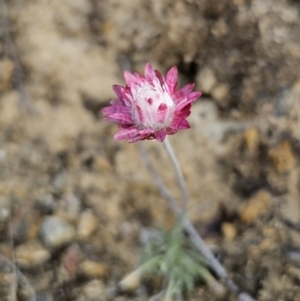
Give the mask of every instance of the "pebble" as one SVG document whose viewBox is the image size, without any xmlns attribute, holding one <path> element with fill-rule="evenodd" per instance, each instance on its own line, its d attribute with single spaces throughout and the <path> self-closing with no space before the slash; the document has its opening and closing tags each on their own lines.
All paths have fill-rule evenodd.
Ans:
<svg viewBox="0 0 300 301">
<path fill-rule="evenodd" d="M 198 83 L 199 87 L 200 90 L 205 93 L 210 93 L 213 87 L 217 84 L 217 80 L 215 75 L 212 69 L 208 67 L 204 67 L 206 68 L 201 69 L 199 73 L 197 75 L 196 82 Z"/>
<path fill-rule="evenodd" d="M 257 129 L 255 128 L 251 128 L 247 130 L 246 130 L 244 134 L 244 138 L 247 151 L 251 152 L 249 153 L 254 153 L 257 151 L 259 144 L 259 133 Z"/>
<path fill-rule="evenodd" d="M 83 256 L 78 244 L 75 243 L 75 244 L 70 245 L 65 251 L 62 257 L 62 264 L 65 270 L 71 275 L 75 275 L 77 272 L 79 263 L 81 260 Z"/>
<path fill-rule="evenodd" d="M 29 268 L 44 264 L 45 263 L 50 259 L 51 255 L 49 251 L 42 246 L 41 246 L 39 242 L 35 241 L 31 241 L 24 244 L 18 246 L 15 251 L 16 257 L 16 261 L 19 267 L 24 268 Z"/>
<path fill-rule="evenodd" d="M 212 26 L 211 32 L 214 36 L 218 38 L 222 37 L 228 33 L 229 29 L 227 24 L 225 20 L 224 19 L 220 19 L 222 20 L 217 21 L 213 27 Z"/>
<path fill-rule="evenodd" d="M 12 220 L 13 230 L 13 235 L 15 240 L 19 243 L 23 243 L 29 240 L 31 240 L 36 239 L 38 234 L 40 221 L 40 216 L 38 212 L 39 211 L 34 210 L 33 211 L 31 207 L 22 206 L 18 206 L 18 208 L 15 212 L 14 219 Z"/>
<path fill-rule="evenodd" d="M 37 293 L 36 296 L 36 300 L 39 301 L 53 301 L 54 299 L 51 293 L 52 292 L 39 292 L 41 293 Z"/>
<path fill-rule="evenodd" d="M 229 87 L 227 84 L 221 83 L 214 87 L 213 88 L 211 92 L 212 97 L 222 106 L 226 105 L 228 96 L 229 94 Z"/>
<path fill-rule="evenodd" d="M 0 273 L 0 288 L 1 300 L 17 301 L 16 290 L 16 284 L 17 282 L 16 277 L 14 273 Z"/>
<path fill-rule="evenodd" d="M 258 193 L 248 200 L 247 204 L 243 210 L 241 214 L 241 220 L 246 223 L 249 224 L 253 223 L 259 216 L 268 210 L 271 204 L 271 195 L 266 191 L 262 190 L 258 192 Z"/>
<path fill-rule="evenodd" d="M 77 233 L 80 240 L 85 240 L 89 238 L 95 231 L 97 229 L 98 223 L 99 223 L 97 217 L 89 210 L 85 210 L 87 211 L 82 212 L 80 216 L 78 225 L 77 229 Z"/>
<path fill-rule="evenodd" d="M 49 194 L 44 195 L 43 197 L 38 200 L 38 205 L 42 212 L 46 214 L 50 214 L 54 212 L 56 205 L 53 195 L 49 193 Z"/>
<path fill-rule="evenodd" d="M 79 270 L 82 275 L 88 278 L 99 278 L 101 279 L 106 278 L 108 271 L 107 265 L 102 263 L 89 260 L 86 260 L 81 263 L 79 267 Z"/>
<path fill-rule="evenodd" d="M 108 172 L 112 171 L 113 168 L 112 165 L 106 157 L 102 156 L 96 156 L 94 160 L 93 167 L 95 170 L 102 171 L 108 171 Z"/>
<path fill-rule="evenodd" d="M 68 181 L 68 176 L 67 172 L 63 171 L 55 175 L 55 176 L 52 181 L 52 185 L 55 192 L 58 193 L 62 193 L 62 192 L 66 186 Z"/>
<path fill-rule="evenodd" d="M 278 173 L 284 173 L 289 171 L 294 167 L 296 159 L 291 145 L 289 141 L 285 140 L 283 140 L 269 150 L 268 154 L 272 161 L 275 168 Z"/>
<path fill-rule="evenodd" d="M 57 215 L 61 217 L 71 223 L 75 223 L 78 220 L 81 209 L 81 201 L 79 197 L 74 193 L 72 191 L 67 193 L 66 193 L 62 199 L 59 203 L 57 213 Z"/>
<path fill-rule="evenodd" d="M 275 102 L 275 106 L 276 114 L 280 116 L 283 115 L 288 114 L 296 103 L 298 99 L 298 95 L 291 90 L 286 89 L 282 91 L 281 91 L 276 98 Z"/>
<path fill-rule="evenodd" d="M 77 296 L 76 301 L 87 301 L 85 300 L 92 301 L 104 301 L 108 300 L 108 295 L 106 287 L 101 280 L 93 280 L 89 282 L 82 288 L 82 292 Z"/>
<path fill-rule="evenodd" d="M 49 216 L 51 217 L 46 217 L 43 221 L 40 228 L 40 234 L 42 239 L 48 248 L 58 248 L 63 246 L 71 242 L 74 238 L 76 233 L 75 234 L 75 229 L 67 222 L 59 217 L 55 216 Z"/>
<path fill-rule="evenodd" d="M 235 224 L 225 222 L 225 223 L 222 224 L 222 232 L 224 236 L 227 240 L 234 240 L 236 238 L 237 234 L 237 230 L 235 226 L 233 225 Z"/>
<path fill-rule="evenodd" d="M 141 268 L 137 268 L 137 269 L 133 271 L 123 278 L 118 284 L 120 291 L 125 292 L 132 292 L 134 291 L 140 286 L 142 278 L 142 273 Z"/>
</svg>

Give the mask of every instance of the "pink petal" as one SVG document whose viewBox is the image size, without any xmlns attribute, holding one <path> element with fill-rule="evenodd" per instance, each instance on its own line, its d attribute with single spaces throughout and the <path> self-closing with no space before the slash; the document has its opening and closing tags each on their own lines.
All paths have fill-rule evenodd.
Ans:
<svg viewBox="0 0 300 301">
<path fill-rule="evenodd" d="M 129 114 L 121 113 L 114 113 L 104 118 L 105 120 L 110 121 L 121 124 L 133 124 L 133 122 L 131 116 Z"/>
<path fill-rule="evenodd" d="M 127 88 L 117 85 L 113 85 L 113 89 L 116 94 L 120 100 L 124 102 L 126 106 L 131 106 L 132 101 L 131 100 L 131 96 L 130 98 L 131 93 Z"/>
<path fill-rule="evenodd" d="M 114 135 L 114 139 L 116 140 L 129 139 L 137 135 L 138 133 L 138 129 L 136 128 L 132 128 L 128 129 L 121 129 Z"/>
<path fill-rule="evenodd" d="M 177 85 L 178 71 L 176 66 L 173 66 L 168 72 L 166 76 L 166 84 L 168 85 L 169 91 L 172 94 L 174 94 L 175 90 Z"/>
<path fill-rule="evenodd" d="M 176 104 L 176 99 L 179 99 L 183 97 L 189 95 L 187 94 L 191 93 L 195 85 L 196 84 L 193 83 L 189 84 L 185 86 L 176 92 L 173 98 L 175 101 Z"/>
<path fill-rule="evenodd" d="M 113 105 L 124 105 L 124 102 L 120 99 L 112 99 L 111 101 L 110 99 L 110 104 Z"/>
<path fill-rule="evenodd" d="M 167 128 L 166 131 L 168 135 L 172 135 L 178 132 L 177 131 L 177 130 L 169 128 Z"/>
<path fill-rule="evenodd" d="M 163 86 L 165 81 L 163 76 L 162 75 L 158 70 L 153 71 L 155 72 L 155 74 L 159 81 L 161 86 Z"/>
<path fill-rule="evenodd" d="M 157 111 L 157 120 L 158 122 L 163 123 L 165 121 L 167 114 L 167 110 L 168 108 L 166 104 L 165 103 L 161 103 L 158 108 Z"/>
<path fill-rule="evenodd" d="M 145 136 L 143 135 L 148 135 L 153 133 L 155 131 L 152 129 L 143 129 L 145 130 L 141 130 L 140 129 L 139 134 Z"/>
<path fill-rule="evenodd" d="M 123 99 L 125 91 L 125 88 L 119 85 L 114 85 L 112 86 L 114 91 L 118 97 L 118 98 Z"/>
<path fill-rule="evenodd" d="M 145 78 L 148 82 L 152 83 L 153 80 L 155 76 L 155 73 L 153 68 L 150 63 L 147 63 L 145 67 Z"/>
<path fill-rule="evenodd" d="M 159 130 L 155 133 L 155 137 L 157 141 L 161 142 L 165 139 L 166 135 L 166 128 L 165 130 L 164 128 Z"/>
<path fill-rule="evenodd" d="M 124 74 L 125 81 L 128 87 L 132 86 L 131 85 L 136 83 L 136 78 L 133 74 L 126 70 L 125 69 Z"/>
<path fill-rule="evenodd" d="M 177 129 L 189 129 L 190 127 L 190 126 L 189 122 L 185 119 L 183 118 L 178 125 Z"/>
<path fill-rule="evenodd" d="M 192 92 L 178 102 L 176 108 L 175 113 L 181 110 L 185 107 L 193 102 L 200 97 L 202 93 L 197 91 L 196 92 Z"/>
<path fill-rule="evenodd" d="M 182 109 L 178 111 L 175 111 L 175 115 L 178 117 L 186 118 L 187 117 L 191 114 L 191 104 L 190 104 L 188 105 L 187 105 Z"/>
<path fill-rule="evenodd" d="M 127 94 L 129 94 L 130 96 L 131 92 L 126 88 L 118 85 L 113 85 L 113 89 L 116 94 L 121 101 L 128 102 L 128 101 L 131 102 L 128 98 Z"/>
<path fill-rule="evenodd" d="M 117 124 L 120 129 L 128 129 L 133 127 L 133 125 L 131 124 L 119 124 L 121 123 Z"/>
<path fill-rule="evenodd" d="M 177 130 L 178 128 L 179 123 L 180 123 L 183 118 L 181 117 L 174 117 L 174 118 L 171 123 L 169 127 L 174 130 Z"/>
<path fill-rule="evenodd" d="M 135 83 L 140 85 L 141 84 L 145 83 L 145 78 L 137 72 L 134 72 L 135 79 Z"/>
<path fill-rule="evenodd" d="M 109 115 L 115 113 L 125 113 L 130 114 L 131 111 L 130 108 L 127 107 L 123 105 L 111 105 L 113 106 L 109 106 L 102 109 L 101 112 L 106 115 Z"/>
<path fill-rule="evenodd" d="M 139 135 L 136 136 L 131 138 L 130 137 L 127 141 L 128 143 L 132 143 L 136 142 L 140 140 L 143 140 L 145 138 L 143 136 Z"/>
<path fill-rule="evenodd" d="M 192 100 L 192 102 L 198 99 L 202 94 L 203 93 L 199 91 L 196 91 L 189 93 L 187 97 L 189 100 Z"/>
</svg>

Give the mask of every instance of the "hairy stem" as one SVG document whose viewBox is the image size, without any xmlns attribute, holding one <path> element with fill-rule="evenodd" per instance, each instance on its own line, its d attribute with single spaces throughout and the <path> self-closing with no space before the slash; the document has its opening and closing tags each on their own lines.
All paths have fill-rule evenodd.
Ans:
<svg viewBox="0 0 300 301">
<path fill-rule="evenodd" d="M 199 234 L 190 221 L 186 216 L 183 216 L 183 212 L 178 206 L 176 201 L 171 194 L 159 175 L 154 168 L 151 162 L 147 152 L 144 147 L 142 142 L 138 143 L 141 156 L 153 178 L 159 190 L 162 195 L 166 200 L 168 204 L 175 214 L 175 215 L 179 217 L 183 217 L 182 223 L 185 230 L 189 235 L 193 243 L 196 248 L 204 257 L 208 262 L 218 276 L 232 293 L 237 296 L 239 301 L 257 301 L 250 296 L 250 295 L 243 291 L 233 282 L 228 273 L 221 263 L 216 259 L 214 255 Z"/>
<path fill-rule="evenodd" d="M 182 207 L 183 217 L 186 212 L 188 207 L 188 200 L 189 198 L 187 189 L 186 185 L 181 168 L 175 153 L 169 141 L 168 137 L 167 136 L 163 142 L 163 144 L 172 163 L 177 177 L 180 189 L 182 200 Z"/>
</svg>

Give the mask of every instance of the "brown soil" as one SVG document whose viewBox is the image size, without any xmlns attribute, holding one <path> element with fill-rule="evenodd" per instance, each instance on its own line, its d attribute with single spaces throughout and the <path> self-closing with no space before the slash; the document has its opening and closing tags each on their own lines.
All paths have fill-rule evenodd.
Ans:
<svg viewBox="0 0 300 301">
<path fill-rule="evenodd" d="M 189 217 L 208 243 L 216 249 L 220 259 L 238 285 L 260 301 L 287 301 L 300 300 L 300 190 L 299 154 L 300 148 L 300 7 L 298 1 L 286 0 L 179 0 L 124 1 L 116 0 L 12 1 L 0 1 L 0 300 L 28 300 L 28 286 L 20 275 L 16 281 L 10 261 L 15 263 L 36 293 L 38 300 L 107 300 L 107 293 L 138 264 L 143 234 L 162 224 L 171 227 L 174 216 L 161 197 L 139 155 L 137 145 L 112 140 L 117 127 L 102 121 L 99 111 L 114 96 L 111 85 L 123 83 L 122 70 L 130 67 L 141 72 L 148 61 L 163 72 L 175 64 L 180 68 L 180 85 L 193 81 L 204 94 L 194 106 L 190 120 L 192 128 L 170 138 L 181 163 L 190 193 Z M 146 146 L 158 171 L 176 198 L 180 196 L 173 170 L 160 143 L 147 140 Z M 42 226 L 49 217 L 57 217 L 68 225 L 64 243 L 57 247 L 43 239 Z M 119 294 L 114 300 L 147 300 L 161 289 L 156 281 L 143 284 L 131 294 Z M 228 293 L 219 296 L 200 282 L 191 300 L 236 300 Z M 16 295 L 14 284 L 19 283 Z"/>
</svg>

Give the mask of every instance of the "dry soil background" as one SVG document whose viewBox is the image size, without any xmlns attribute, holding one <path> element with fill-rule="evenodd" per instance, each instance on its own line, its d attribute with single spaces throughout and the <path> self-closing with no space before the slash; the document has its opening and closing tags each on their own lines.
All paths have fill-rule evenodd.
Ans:
<svg viewBox="0 0 300 301">
<path fill-rule="evenodd" d="M 287 301 L 300 300 L 300 204 L 299 200 L 300 100 L 300 4 L 294 0 L 153 0 L 147 1 L 129 0 L 26 0 L 1 0 L 0 13 L 0 300 L 28 300 L 28 286 L 19 272 L 16 280 L 9 261 L 14 262 L 34 289 L 39 301 L 88 300 L 108 300 L 109 292 L 121 278 L 138 264 L 140 250 L 149 231 L 160 224 L 172 225 L 172 214 L 159 194 L 139 155 L 136 145 L 112 141 L 116 127 L 101 120 L 99 111 L 113 96 L 112 84 L 123 84 L 122 70 L 130 67 L 141 72 L 147 61 L 163 71 L 176 64 L 180 71 L 180 86 L 193 80 L 204 95 L 194 106 L 190 119 L 192 130 L 179 132 L 171 140 L 182 164 L 190 194 L 189 216 L 199 231 L 214 249 L 236 282 L 260 301 Z M 173 172 L 161 145 L 149 140 L 146 145 L 156 166 L 175 196 L 179 195 Z M 119 294 L 114 300 L 148 300 L 160 287 L 154 283 L 144 284 L 130 295 Z M 219 296 L 200 283 L 190 300 L 236 300 L 229 293 Z"/>
</svg>

